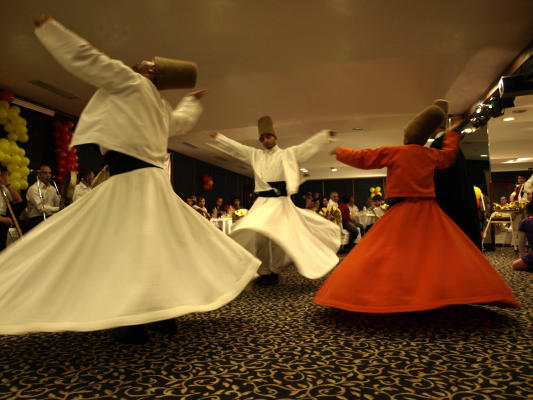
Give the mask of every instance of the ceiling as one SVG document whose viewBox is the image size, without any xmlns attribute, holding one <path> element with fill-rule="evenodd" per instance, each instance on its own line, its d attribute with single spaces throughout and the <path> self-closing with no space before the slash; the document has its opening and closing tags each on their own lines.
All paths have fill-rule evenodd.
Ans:
<svg viewBox="0 0 533 400">
<path fill-rule="evenodd" d="M 533 95 L 515 97 L 515 107 L 506 109 L 503 116 L 489 120 L 488 128 L 489 134 L 489 146 L 491 166 L 491 171 L 495 172 L 533 169 Z M 510 118 L 514 118 L 514 120 L 508 121 L 503 120 Z"/>
<path fill-rule="evenodd" d="M 329 128 L 338 132 L 337 141 L 304 165 L 309 171 L 309 180 L 382 175 L 385 171 L 361 171 L 340 164 L 328 153 L 337 145 L 361 148 L 402 143 L 402 127 L 420 110 L 436 98 L 448 98 L 452 113 L 464 113 L 487 89 L 533 38 L 533 0 L 488 0 L 481 2 L 455 0 L 444 2 L 421 0 L 387 1 L 359 0 L 222 0 L 178 1 L 96 0 L 88 2 L 26 0 L 22 2 L 1 2 L 0 31 L 3 51 L 0 66 L 0 85 L 11 89 L 19 96 L 66 113 L 78 115 L 95 89 L 65 72 L 40 45 L 33 33 L 32 18 L 44 12 L 51 15 L 107 54 L 130 65 L 141 59 L 157 55 L 194 60 L 199 64 L 199 86 L 211 90 L 204 102 L 205 111 L 194 131 L 171 141 L 169 147 L 179 152 L 243 174 L 250 174 L 249 168 L 214 148 L 208 133 L 217 130 L 246 144 L 258 146 L 256 122 L 261 115 L 271 115 L 278 133 L 280 147 L 298 144 L 320 129 Z M 39 80 L 73 94 L 77 99 L 68 99 L 32 84 L 30 80 Z M 185 91 L 165 91 L 164 96 L 175 104 Z M 474 144 L 473 157 L 486 151 Z M 491 157 L 496 150 L 491 141 Z M 338 172 L 331 172 L 330 167 L 338 167 Z"/>
</svg>

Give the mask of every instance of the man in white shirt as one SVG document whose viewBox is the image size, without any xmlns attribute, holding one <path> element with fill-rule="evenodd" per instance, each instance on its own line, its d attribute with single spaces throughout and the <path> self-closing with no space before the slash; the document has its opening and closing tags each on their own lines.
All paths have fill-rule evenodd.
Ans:
<svg viewBox="0 0 533 400">
<path fill-rule="evenodd" d="M 32 228 L 47 218 L 58 212 L 60 209 L 60 198 L 55 187 L 50 183 L 51 177 L 51 171 L 50 167 L 46 165 L 42 165 L 37 174 L 37 180 L 28 190 L 26 194 L 27 204 L 27 212 L 30 223 L 30 228 Z"/>
<path fill-rule="evenodd" d="M 6 167 L 0 165 L 0 191 L 3 193 L 0 193 L 0 251 L 6 247 L 7 234 L 10 227 L 12 227 L 14 223 L 9 212 L 7 201 L 11 204 L 18 204 L 22 202 L 22 198 L 18 192 L 12 188 L 8 181 L 8 172 Z"/>
<path fill-rule="evenodd" d="M 74 202 L 90 192 L 92 187 L 91 186 L 95 176 L 94 172 L 91 170 L 87 170 L 82 173 L 80 182 L 76 186 L 74 190 L 73 199 L 72 197 L 72 202 Z"/>
<path fill-rule="evenodd" d="M 339 202 L 339 196 L 338 192 L 331 192 L 330 195 L 330 197 L 327 208 L 329 209 L 333 207 L 339 207 L 338 200 Z"/>
</svg>

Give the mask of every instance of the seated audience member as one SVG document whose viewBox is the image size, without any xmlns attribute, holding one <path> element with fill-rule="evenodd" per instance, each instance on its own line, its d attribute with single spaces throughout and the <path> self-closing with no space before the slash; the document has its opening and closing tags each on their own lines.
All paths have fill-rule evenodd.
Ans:
<svg viewBox="0 0 533 400">
<path fill-rule="evenodd" d="M 350 201 L 350 196 L 344 196 L 343 201 L 339 206 L 342 216 L 342 225 L 343 229 L 346 229 L 349 233 L 349 239 L 347 244 L 345 245 L 343 250 L 347 252 L 351 250 L 355 245 L 355 241 L 358 236 L 360 232 L 359 230 L 351 220 L 350 211 L 348 205 L 349 199 Z"/>
<path fill-rule="evenodd" d="M 303 202 L 303 208 L 307 209 L 311 209 L 313 206 L 313 194 L 310 192 L 308 192 L 303 195 L 304 204 Z"/>
<path fill-rule="evenodd" d="M 508 204 L 507 199 L 505 196 L 501 196 L 500 199 L 500 206 L 504 206 Z"/>
<path fill-rule="evenodd" d="M 316 199 L 313 199 L 312 206 L 311 210 L 314 212 L 318 213 L 320 210 L 321 206 L 321 202 L 320 198 Z"/>
<path fill-rule="evenodd" d="M 518 233 L 519 237 L 519 248 L 520 258 L 514 261 L 512 265 L 514 270 L 524 270 L 533 271 L 533 205 L 533 201 L 530 201 L 526 207 L 528 217 L 522 220 L 520 224 Z M 529 244 L 529 252 L 526 251 L 526 239 Z"/>
<path fill-rule="evenodd" d="M 523 175 L 519 175 L 517 178 L 517 184 L 515 185 L 515 189 L 510 195 L 509 199 L 511 202 L 516 201 L 527 201 L 527 194 L 525 185 L 526 181 L 526 179 Z"/>
<path fill-rule="evenodd" d="M 328 206 L 329 201 L 328 197 L 323 197 L 321 201 L 321 208 L 327 208 Z"/>
<path fill-rule="evenodd" d="M 205 198 L 203 197 L 198 197 L 198 199 L 197 203 L 192 207 L 196 210 L 206 218 L 209 220 L 211 217 L 205 206 Z"/>
<path fill-rule="evenodd" d="M 349 200 L 347 204 L 350 212 L 350 216 L 352 217 L 352 223 L 358 228 L 362 238 L 365 232 L 365 227 L 361 224 L 356 222 L 352 216 L 356 216 L 359 211 L 359 210 L 356 204 L 355 206 L 354 196 L 349 196 Z"/>
<path fill-rule="evenodd" d="M 215 204 L 215 206 L 213 209 L 211 214 L 212 218 L 219 218 L 223 215 L 225 211 L 223 207 L 223 198 L 221 197 L 217 197 Z"/>
<path fill-rule="evenodd" d="M 88 170 L 81 173 L 81 179 L 79 183 L 75 186 L 72 202 L 74 202 L 90 192 L 92 188 L 91 186 L 95 177 L 93 170 Z"/>
<path fill-rule="evenodd" d="M 314 192 L 313 196 L 313 200 L 316 201 L 316 200 L 320 200 L 320 193 L 318 192 Z"/>
<path fill-rule="evenodd" d="M 50 183 L 51 177 L 51 171 L 50 167 L 46 165 L 42 165 L 37 174 L 37 180 L 27 191 L 26 195 L 27 203 L 27 214 L 30 222 L 28 228 L 32 228 L 44 220 L 44 216 L 49 217 L 60 210 L 60 198 L 54 186 Z"/>
<path fill-rule="evenodd" d="M 8 169 L 0 164 L 0 191 L 3 193 L 0 193 L 0 251 L 5 249 L 9 228 L 15 225 L 14 224 L 9 211 L 7 201 L 13 209 L 13 204 L 22 204 L 22 198 L 18 192 L 14 189 L 11 186 L 8 182 Z M 13 210 L 16 218 L 17 212 Z"/>
<path fill-rule="evenodd" d="M 189 197 L 186 197 L 186 203 L 190 206 L 192 207 L 194 205 L 193 198 L 191 196 L 187 196 Z"/>
<path fill-rule="evenodd" d="M 328 209 L 332 207 L 336 207 L 338 208 L 339 206 L 338 201 L 339 203 L 339 196 L 338 192 L 331 192 L 327 207 Z"/>
</svg>

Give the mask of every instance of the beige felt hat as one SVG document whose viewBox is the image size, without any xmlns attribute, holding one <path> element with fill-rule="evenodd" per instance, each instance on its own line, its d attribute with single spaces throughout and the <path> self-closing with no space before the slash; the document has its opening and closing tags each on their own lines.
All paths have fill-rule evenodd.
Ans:
<svg viewBox="0 0 533 400">
<path fill-rule="evenodd" d="M 197 73 L 197 67 L 196 63 L 188 61 L 167 58 L 156 56 L 154 60 L 156 72 L 155 75 L 156 85 L 159 90 L 186 88 L 191 88 L 196 85 Z"/>
<path fill-rule="evenodd" d="M 262 116 L 258 121 L 258 129 L 259 137 L 264 134 L 271 134 L 277 137 L 273 127 L 273 123 L 271 117 L 269 116 Z"/>
<path fill-rule="evenodd" d="M 404 144 L 417 144 L 423 146 L 434 131 L 441 126 L 442 122 L 445 118 L 445 114 L 439 106 L 435 105 L 432 105 L 427 107 L 414 118 L 408 124 L 404 129 Z"/>
<path fill-rule="evenodd" d="M 433 105 L 436 105 L 441 108 L 445 115 L 445 117 L 439 128 L 446 131 L 448 119 L 448 110 L 449 104 L 447 100 L 441 99 L 437 99 L 433 101 Z"/>
</svg>

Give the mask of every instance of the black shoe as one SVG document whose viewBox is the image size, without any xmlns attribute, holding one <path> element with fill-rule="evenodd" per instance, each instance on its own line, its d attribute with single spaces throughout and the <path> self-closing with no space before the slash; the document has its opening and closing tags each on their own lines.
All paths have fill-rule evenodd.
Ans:
<svg viewBox="0 0 533 400">
<path fill-rule="evenodd" d="M 149 336 L 145 326 L 143 325 L 135 325 L 133 326 L 120 327 L 113 330 L 113 337 L 119 342 L 123 344 L 129 344 L 140 345 L 145 344 L 149 341 Z"/>
<path fill-rule="evenodd" d="M 176 321 L 175 319 L 167 319 L 169 320 L 164 320 L 151 323 L 146 326 L 150 330 L 169 335 L 173 335 L 177 334 L 178 330 L 177 326 Z"/>
<path fill-rule="evenodd" d="M 274 273 L 271 273 L 267 275 L 261 275 L 256 279 L 255 284 L 259 286 L 269 286 L 278 284 L 279 280 L 279 275 Z"/>
</svg>

